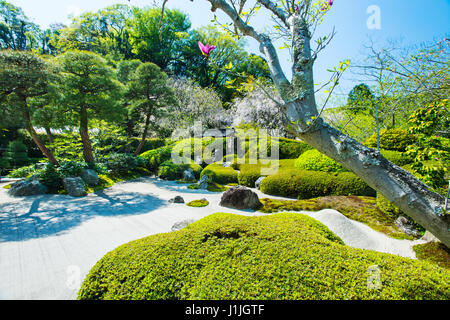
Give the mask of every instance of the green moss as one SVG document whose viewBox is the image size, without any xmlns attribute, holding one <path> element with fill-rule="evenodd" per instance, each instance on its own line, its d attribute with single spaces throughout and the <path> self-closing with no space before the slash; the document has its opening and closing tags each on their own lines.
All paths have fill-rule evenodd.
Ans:
<svg viewBox="0 0 450 320">
<path fill-rule="evenodd" d="M 443 244 L 439 242 L 427 242 L 429 243 L 421 244 L 413 246 L 413 250 L 414 250 L 418 259 L 428 261 L 436 264 L 443 268 L 450 269 L 450 249 Z"/>
<path fill-rule="evenodd" d="M 121 299 L 125 300 L 142 299 L 200 300 L 279 299 L 301 300 L 306 299 L 347 299 L 351 300 L 370 299 L 449 299 L 448 282 L 450 271 L 427 262 L 410 259 L 388 254 L 348 247 L 325 226 L 316 220 L 297 213 L 287 213 L 258 217 L 250 217 L 221 213 L 217 213 L 202 219 L 179 231 L 155 235 L 123 245 L 105 255 L 89 272 L 78 293 L 78 299 Z M 381 275 L 381 289 L 372 289 L 368 287 L 369 268 L 375 265 L 379 267 Z"/>
<path fill-rule="evenodd" d="M 318 151 L 319 150 L 313 149 L 315 150 L 309 150 L 304 153 L 299 157 L 295 163 L 295 167 L 304 170 L 318 171 L 329 172 L 343 172 L 348 170 L 334 160 L 330 158 Z"/>
<path fill-rule="evenodd" d="M 194 200 L 186 204 L 187 206 L 194 207 L 205 207 L 209 205 L 209 201 L 205 200 Z"/>
<path fill-rule="evenodd" d="M 11 189 L 12 185 L 13 184 L 8 184 L 2 187 L 5 189 Z"/>
<path fill-rule="evenodd" d="M 197 184 L 192 184 L 188 186 L 188 189 L 196 190 L 200 189 L 200 188 L 199 184 L 195 183 Z"/>
<path fill-rule="evenodd" d="M 265 205 L 260 211 L 267 213 L 271 213 L 283 211 L 319 211 L 325 209 L 333 209 L 338 211 L 348 218 L 365 224 L 375 230 L 397 239 L 408 239 L 413 240 L 414 238 L 402 232 L 395 224 L 395 218 L 386 215 L 377 208 L 376 200 L 374 197 L 356 196 L 329 196 L 325 197 L 304 200 L 279 200 L 264 198 L 259 200 Z"/>
<path fill-rule="evenodd" d="M 209 182 L 208 185 L 207 190 L 211 192 L 224 192 L 229 189 L 228 188 L 227 186 L 221 185 L 214 182 Z"/>
</svg>

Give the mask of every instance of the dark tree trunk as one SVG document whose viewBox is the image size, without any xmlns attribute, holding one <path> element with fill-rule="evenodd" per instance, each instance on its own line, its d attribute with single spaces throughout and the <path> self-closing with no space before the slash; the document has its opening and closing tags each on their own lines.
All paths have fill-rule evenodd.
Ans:
<svg viewBox="0 0 450 320">
<path fill-rule="evenodd" d="M 86 162 L 91 166 L 95 163 L 95 160 L 92 151 L 92 147 L 89 136 L 88 121 L 87 109 L 86 107 L 82 107 L 80 111 L 80 127 L 79 129 L 83 147 L 83 155 Z"/>
<path fill-rule="evenodd" d="M 52 153 L 39 138 L 31 123 L 31 118 L 29 112 L 26 110 L 22 112 L 24 120 L 25 120 L 25 126 L 27 131 L 30 135 L 35 143 L 44 155 L 49 161 L 52 164 L 56 166 L 58 165 L 58 162 Z"/>
<path fill-rule="evenodd" d="M 140 154 L 143 147 L 146 141 L 146 138 L 148 133 L 148 129 L 150 122 L 151 113 L 148 113 L 146 117 L 146 120 L 143 134 L 141 140 L 141 141 L 134 154 L 136 156 Z"/>
<path fill-rule="evenodd" d="M 53 144 L 54 142 L 54 137 L 50 127 L 45 127 L 45 130 L 49 140 L 49 142 Z"/>
</svg>

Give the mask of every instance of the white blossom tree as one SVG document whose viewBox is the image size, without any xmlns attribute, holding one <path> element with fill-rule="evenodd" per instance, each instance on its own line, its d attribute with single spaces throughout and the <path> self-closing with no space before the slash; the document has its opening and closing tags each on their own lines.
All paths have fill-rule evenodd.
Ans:
<svg viewBox="0 0 450 320">
<path fill-rule="evenodd" d="M 332 9 L 333 1 L 318 0 L 204 0 L 210 3 L 212 12 L 220 10 L 229 18 L 233 28 L 225 27 L 238 36 L 250 37 L 258 41 L 260 51 L 265 57 L 274 83 L 281 98 L 280 105 L 283 115 L 283 124 L 287 130 L 326 155 L 334 159 L 356 174 L 395 205 L 433 234 L 448 247 L 450 247 L 450 216 L 444 212 L 444 197 L 431 191 L 429 187 L 401 168 L 388 161 L 378 151 L 366 147 L 326 123 L 321 116 L 322 107 L 316 104 L 313 68 L 316 58 L 333 37 L 333 32 L 325 37 L 319 37 L 315 47 L 313 47 L 312 38 L 317 27 L 325 17 L 328 10 Z M 273 41 L 281 37 L 288 45 L 291 53 L 292 67 L 292 80 L 288 79 L 280 64 L 278 53 Z M 262 32 L 251 25 L 251 17 L 262 9 L 268 10 L 274 21 L 275 33 Z M 337 77 L 343 70 L 342 65 L 335 70 Z M 337 84 L 338 76 L 332 83 L 332 88 Z M 169 0 L 163 0 L 164 6 Z"/>
</svg>

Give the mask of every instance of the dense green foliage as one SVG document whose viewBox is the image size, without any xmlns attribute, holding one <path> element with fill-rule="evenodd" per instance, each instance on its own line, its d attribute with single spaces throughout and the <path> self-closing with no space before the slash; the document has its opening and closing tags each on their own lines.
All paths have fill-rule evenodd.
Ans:
<svg viewBox="0 0 450 320">
<path fill-rule="evenodd" d="M 393 150 L 399 151 L 401 152 L 405 152 L 408 146 L 412 144 L 416 141 L 416 137 L 414 135 L 403 129 L 381 129 L 380 132 L 380 149 Z M 375 133 L 367 139 L 365 143 L 368 147 L 377 148 L 377 134 Z"/>
<path fill-rule="evenodd" d="M 207 200 L 193 200 L 186 204 L 187 206 L 194 207 L 205 207 L 209 205 L 209 201 Z"/>
<path fill-rule="evenodd" d="M 155 235 L 123 245 L 107 254 L 93 267 L 84 281 L 78 294 L 79 299 L 248 299 L 450 299 L 446 278 L 450 276 L 449 271 L 429 263 L 376 252 L 348 247 L 326 227 L 317 221 L 301 214 L 283 213 L 261 217 L 247 217 L 223 213 L 209 216 L 176 232 Z M 381 270 L 381 289 L 371 290 L 368 286 L 368 268 L 375 265 Z"/>
<path fill-rule="evenodd" d="M 405 152 L 396 151 L 392 150 L 380 150 L 381 154 L 388 160 L 399 166 L 403 166 L 411 163 L 413 160 L 411 156 Z"/>
<path fill-rule="evenodd" d="M 158 171 L 158 176 L 165 179 L 172 180 L 183 179 L 183 172 L 191 168 L 194 173 L 195 178 L 198 179 L 203 168 L 199 165 L 193 162 L 189 164 L 176 164 L 171 160 L 167 160 L 160 165 Z"/>
<path fill-rule="evenodd" d="M 213 163 L 204 168 L 202 172 L 201 173 L 201 177 L 205 175 L 209 177 L 210 181 L 225 185 L 229 183 L 237 183 L 238 181 L 238 173 L 231 167 L 225 167 L 224 168 L 222 164 Z"/>
<path fill-rule="evenodd" d="M 305 152 L 299 157 L 295 163 L 295 167 L 304 170 L 318 171 L 329 172 L 343 172 L 348 170 L 334 160 L 330 158 L 318 151 L 319 150 L 313 149 L 315 150 L 309 150 Z"/>
<path fill-rule="evenodd" d="M 19 140 L 11 141 L 2 156 L 3 160 L 8 167 L 16 168 L 22 166 L 27 165 L 30 160 L 28 156 L 27 149 L 24 143 Z"/>
<path fill-rule="evenodd" d="M 281 170 L 276 174 L 272 175 L 263 180 L 260 188 L 263 193 L 278 196 L 283 196 L 292 198 L 305 199 L 330 195 L 350 195 L 371 196 L 375 195 L 375 191 L 353 173 L 347 172 L 332 174 L 324 172 L 302 170 L 295 168 Z"/>
</svg>

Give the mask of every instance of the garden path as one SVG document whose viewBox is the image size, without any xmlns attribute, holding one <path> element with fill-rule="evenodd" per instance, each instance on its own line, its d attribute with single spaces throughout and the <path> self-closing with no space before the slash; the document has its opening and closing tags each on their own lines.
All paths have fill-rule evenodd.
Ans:
<svg viewBox="0 0 450 320">
<path fill-rule="evenodd" d="M 108 252 L 122 244 L 157 233 L 170 232 L 173 225 L 181 220 L 190 219 L 197 220 L 216 212 L 226 212 L 245 215 L 264 215 L 250 211 L 235 210 L 218 206 L 222 194 L 199 190 L 191 190 L 185 185 L 153 178 L 141 178 L 131 181 L 119 183 L 108 189 L 88 195 L 82 198 L 74 198 L 64 195 L 45 195 L 22 198 L 14 198 L 9 196 L 6 189 L 1 188 L 4 184 L 0 184 L 0 299 L 75 299 L 81 282 L 95 263 Z M 323 210 L 319 212 L 303 212 L 325 224 L 347 244 L 354 247 L 391 253 L 412 258 L 416 257 L 411 245 L 424 242 L 392 239 L 358 222 L 350 220 L 335 210 Z M 186 202 L 198 199 L 205 198 L 210 202 L 209 206 L 202 208 L 194 208 L 181 204 L 172 204 L 167 201 L 177 195 L 182 195 Z M 268 197 L 255 189 L 260 197 Z"/>
</svg>

